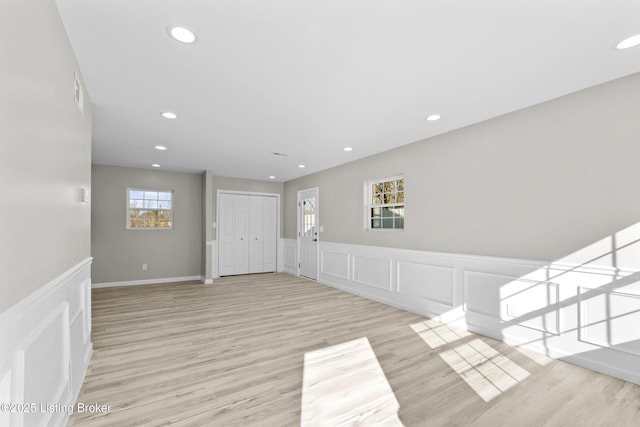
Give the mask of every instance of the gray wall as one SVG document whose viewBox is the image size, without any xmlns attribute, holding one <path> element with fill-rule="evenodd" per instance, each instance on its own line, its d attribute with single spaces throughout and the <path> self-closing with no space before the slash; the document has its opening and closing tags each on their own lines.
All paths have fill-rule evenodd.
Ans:
<svg viewBox="0 0 640 427">
<path fill-rule="evenodd" d="M 320 189 L 320 223 L 325 227 L 320 239 L 325 241 L 460 253 L 546 260 L 554 260 L 640 220 L 640 167 L 638 163 L 640 156 L 640 73 L 488 121 L 285 183 L 285 238 L 296 238 L 296 191 L 318 185 Z M 390 176 L 405 173 L 406 216 L 405 231 L 399 232 L 364 231 L 363 185 L 365 180 Z"/>
<path fill-rule="evenodd" d="M 49 0 L 0 1 L 0 100 L 0 188 L 2 195 L 0 229 L 0 312 L 4 311 L 78 263 L 90 256 L 90 203 L 80 203 L 79 187 L 90 188 L 91 127 L 91 102 L 85 88 L 84 115 L 80 114 L 74 100 L 74 72 L 80 73 L 54 2 Z"/>
<path fill-rule="evenodd" d="M 93 179 L 91 248 L 94 259 L 92 274 L 94 283 L 99 283 L 181 277 L 201 275 L 202 225 L 202 188 L 203 180 L 201 175 L 158 171 L 99 165 L 93 164 L 92 179 Z M 174 228 L 170 230 L 126 230 L 126 190 L 130 187 L 174 190 Z M 148 264 L 148 271 L 142 271 L 142 263 Z"/>
</svg>

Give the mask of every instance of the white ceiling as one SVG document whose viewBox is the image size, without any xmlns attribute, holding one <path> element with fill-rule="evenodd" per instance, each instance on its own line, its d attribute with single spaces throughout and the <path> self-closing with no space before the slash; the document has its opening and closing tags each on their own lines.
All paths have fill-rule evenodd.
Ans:
<svg viewBox="0 0 640 427">
<path fill-rule="evenodd" d="M 615 46 L 620 40 L 640 32 L 640 1 L 634 0 L 240 0 L 56 0 L 94 105 L 93 158 L 95 163 L 147 168 L 158 162 L 164 170 L 191 172 L 212 171 L 215 175 L 266 180 L 271 174 L 284 181 L 452 130 L 640 71 L 640 46 L 620 52 Z M 184 25 L 195 32 L 199 40 L 190 46 L 168 37 L 167 26 Z M 176 111 L 178 120 L 162 119 L 161 111 Z M 431 123 L 424 118 L 435 112 L 443 118 Z M 159 143 L 170 149 L 162 153 L 152 148 Z M 272 152 L 288 153 L 288 157 L 275 157 Z M 346 145 L 354 148 L 349 154 L 342 150 Z"/>
</svg>

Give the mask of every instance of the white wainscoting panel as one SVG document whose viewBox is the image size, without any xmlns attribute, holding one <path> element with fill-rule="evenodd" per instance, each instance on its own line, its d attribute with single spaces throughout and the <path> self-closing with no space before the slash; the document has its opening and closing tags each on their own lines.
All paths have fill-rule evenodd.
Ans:
<svg viewBox="0 0 640 427">
<path fill-rule="evenodd" d="M 283 253 L 284 251 L 283 259 L 283 271 L 287 272 L 291 274 L 297 275 L 298 273 L 297 243 L 297 239 L 283 239 Z"/>
<path fill-rule="evenodd" d="M 326 275 L 332 276 L 340 279 L 347 280 L 349 279 L 349 254 L 341 252 L 322 251 L 320 255 L 320 272 Z"/>
<path fill-rule="evenodd" d="M 320 241 L 321 266 L 318 282 L 428 317 L 556 357 L 639 384 L 640 380 L 640 327 L 640 265 L 625 270 L 605 264 L 614 260 L 605 254 L 596 264 L 591 262 L 594 250 L 585 251 L 582 255 L 588 260 L 576 265 L 576 257 L 552 263 L 540 261 L 431 252 Z M 293 238 L 289 244 L 292 260 L 296 242 Z M 297 275 L 297 269 L 291 267 L 288 272 Z M 597 295 L 587 289 L 599 290 Z"/>
<path fill-rule="evenodd" d="M 454 301 L 454 284 L 455 270 L 451 267 L 446 267 L 403 261 L 398 261 L 397 266 L 397 290 L 399 294 L 411 297 L 417 297 L 422 298 L 453 307 Z"/>
<path fill-rule="evenodd" d="M 503 276 L 464 270 L 463 305 L 465 311 L 493 317 L 499 319 L 500 317 L 500 306 L 499 293 L 500 287 L 512 280 Z"/>
<path fill-rule="evenodd" d="M 218 242 L 215 240 L 211 240 L 206 243 L 209 250 L 209 256 L 210 256 L 209 260 L 211 267 L 211 278 L 202 277 L 201 280 L 205 285 L 209 285 L 213 284 L 213 279 L 218 278 Z"/>
<path fill-rule="evenodd" d="M 353 271 L 353 276 L 352 280 L 357 283 L 373 287 L 387 291 L 391 291 L 392 283 L 392 261 L 388 259 L 356 255 L 352 257 Z"/>
<path fill-rule="evenodd" d="M 4 371 L 0 370 L 0 402 L 11 402 L 11 392 L 12 372 L 10 368 L 6 367 Z M 5 411 L 0 411 L 0 426 L 10 426 L 10 413 Z"/>
<path fill-rule="evenodd" d="M 86 372 L 92 349 L 90 338 L 91 326 L 91 287 L 90 272 L 91 258 L 87 258 L 0 315 L 0 401 L 10 403 L 35 403 L 37 410 L 32 413 L 0 413 L 0 425 L 10 427 L 27 426 L 64 426 L 70 414 L 64 411 L 41 411 L 41 404 L 47 406 L 69 407 L 75 403 Z"/>
<path fill-rule="evenodd" d="M 555 334 L 559 334 L 559 319 L 558 288 L 557 284 L 544 281 L 537 281 L 499 274 L 470 271 L 466 270 L 464 274 L 464 307 L 465 311 L 493 317 L 505 321 L 513 321 L 519 325 L 540 331 Z"/>
<path fill-rule="evenodd" d="M 22 383 L 19 388 L 23 391 L 21 400 L 25 402 L 47 403 L 65 401 L 71 398 L 70 394 L 70 351 L 69 306 L 68 302 L 64 302 L 52 313 L 38 324 L 18 350 L 18 365 L 21 369 L 20 376 Z M 52 413 L 43 412 L 37 412 L 23 414 L 25 425 L 48 425 Z M 40 387 L 40 384 L 49 384 L 51 387 Z M 46 354 L 46 358 L 41 357 Z"/>
<path fill-rule="evenodd" d="M 277 271 L 279 272 L 283 272 L 284 270 L 284 241 L 283 237 L 278 239 L 277 252 Z"/>
<path fill-rule="evenodd" d="M 635 355 L 640 357 L 640 295 L 636 295 L 611 291 L 606 291 L 581 287 L 580 292 L 580 339 L 584 342 L 605 348 L 612 348 Z"/>
</svg>

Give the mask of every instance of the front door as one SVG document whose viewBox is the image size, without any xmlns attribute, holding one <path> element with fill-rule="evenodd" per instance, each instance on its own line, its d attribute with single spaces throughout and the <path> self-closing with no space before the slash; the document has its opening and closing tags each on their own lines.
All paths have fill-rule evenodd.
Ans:
<svg viewBox="0 0 640 427">
<path fill-rule="evenodd" d="M 299 216 L 298 239 L 300 258 L 300 275 L 317 281 L 318 234 L 318 188 L 303 190 L 298 192 L 298 208 Z"/>
</svg>

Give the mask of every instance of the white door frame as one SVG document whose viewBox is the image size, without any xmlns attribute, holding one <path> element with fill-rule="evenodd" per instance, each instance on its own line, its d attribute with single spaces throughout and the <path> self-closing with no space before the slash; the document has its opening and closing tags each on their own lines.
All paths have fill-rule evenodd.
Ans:
<svg viewBox="0 0 640 427">
<path fill-rule="evenodd" d="M 214 241 L 212 267 L 212 276 L 214 279 L 219 277 L 219 264 L 220 260 L 218 227 L 219 221 L 220 194 L 237 194 L 276 197 L 277 210 L 276 239 L 276 271 L 280 271 L 278 269 L 279 261 L 278 257 L 280 253 L 282 244 L 281 240 L 280 229 L 281 208 L 280 199 L 281 195 L 278 193 L 254 192 L 250 191 L 242 191 L 218 189 L 216 196 L 216 202 L 215 233 L 216 237 Z"/>
<path fill-rule="evenodd" d="M 301 277 L 301 241 L 302 223 L 301 221 L 302 217 L 301 194 L 308 191 L 315 191 L 316 199 L 316 226 L 317 230 L 316 245 L 316 281 L 319 276 L 319 244 L 320 240 L 319 223 L 320 216 L 319 215 L 319 187 L 314 187 L 298 190 L 297 195 L 297 204 L 296 208 L 297 216 L 297 268 L 297 275 Z"/>
</svg>

